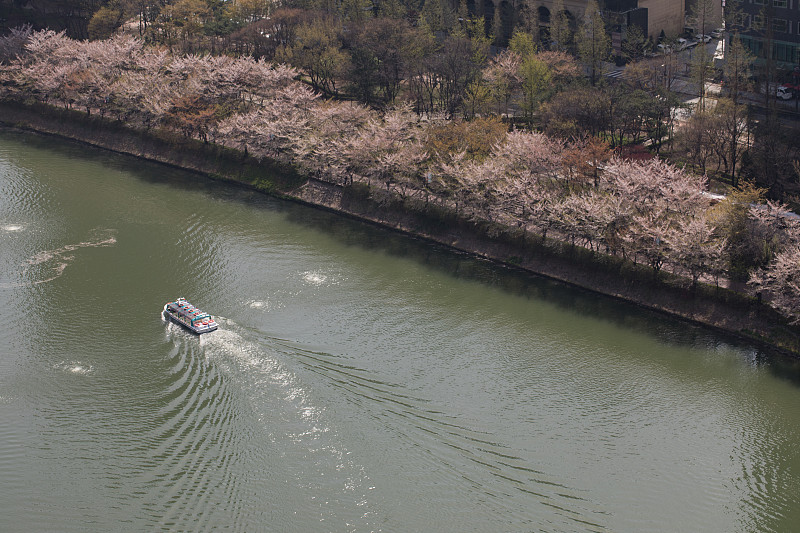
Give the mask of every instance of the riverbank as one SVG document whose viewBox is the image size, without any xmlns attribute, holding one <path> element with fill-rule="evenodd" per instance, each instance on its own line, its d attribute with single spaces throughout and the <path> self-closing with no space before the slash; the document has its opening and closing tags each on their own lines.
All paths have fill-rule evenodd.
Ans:
<svg viewBox="0 0 800 533">
<path fill-rule="evenodd" d="M 222 180 L 253 188 L 283 198 L 330 210 L 422 238 L 471 254 L 639 305 L 711 327 L 800 356 L 800 336 L 775 311 L 744 294 L 732 290 L 702 285 L 692 291 L 686 280 L 661 272 L 656 279 L 650 269 L 613 257 L 593 253 L 583 248 L 564 244 L 485 223 L 476 223 L 457 219 L 454 215 L 416 200 L 403 199 L 386 191 L 366 187 L 363 183 L 345 187 L 303 176 L 289 165 L 272 162 L 260 162 L 238 151 L 184 138 L 172 133 L 159 131 L 144 132 L 134 130 L 120 123 L 83 113 L 39 105 L 31 106 L 3 103 L 0 107 L 0 121 L 5 125 L 71 139 L 94 146 L 198 172 L 217 180 Z"/>
</svg>

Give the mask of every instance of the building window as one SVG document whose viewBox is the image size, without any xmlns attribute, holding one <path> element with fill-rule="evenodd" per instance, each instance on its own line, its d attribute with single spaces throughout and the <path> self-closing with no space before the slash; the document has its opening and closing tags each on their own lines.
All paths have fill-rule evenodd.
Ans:
<svg viewBox="0 0 800 533">
<path fill-rule="evenodd" d="M 741 35 L 740 38 L 742 45 L 754 55 L 757 57 L 761 57 L 762 47 L 763 49 L 763 44 L 760 39 L 754 39 L 748 36 Z"/>
<path fill-rule="evenodd" d="M 779 8 L 786 8 L 788 5 L 788 1 L 786 0 L 773 0 L 773 6 Z"/>
<path fill-rule="evenodd" d="M 759 5 L 765 5 L 766 3 L 766 1 L 764 0 L 753 0 L 753 3 Z"/>
<path fill-rule="evenodd" d="M 544 6 L 538 7 L 539 22 L 542 24 L 549 24 L 551 15 L 550 10 Z"/>
<path fill-rule="evenodd" d="M 797 56 L 797 47 L 795 44 L 782 42 L 776 42 L 773 46 L 773 59 L 786 63 L 795 63 Z"/>
<path fill-rule="evenodd" d="M 789 31 L 788 22 L 786 19 L 773 19 L 773 31 L 777 32 L 786 33 Z"/>
</svg>

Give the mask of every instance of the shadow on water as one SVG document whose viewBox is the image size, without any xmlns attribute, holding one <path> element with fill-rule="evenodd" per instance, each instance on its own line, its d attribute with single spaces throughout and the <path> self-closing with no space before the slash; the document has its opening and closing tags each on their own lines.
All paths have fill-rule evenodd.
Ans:
<svg viewBox="0 0 800 533">
<path fill-rule="evenodd" d="M 457 279 L 475 281 L 521 298 L 541 300 L 582 316 L 605 321 L 615 325 L 651 336 L 671 345 L 690 348 L 700 346 L 707 349 L 733 348 L 740 352 L 749 365 L 758 366 L 768 364 L 780 376 L 800 385 L 800 361 L 725 333 L 653 310 L 529 272 L 453 250 L 445 246 L 387 230 L 367 222 L 362 222 L 324 211 L 289 204 L 281 207 L 290 221 L 325 234 L 345 245 L 382 253 L 398 258 L 409 259 Z"/>
<path fill-rule="evenodd" d="M 378 252 L 422 264 L 431 269 L 459 279 L 475 281 L 521 298 L 540 300 L 574 313 L 653 337 L 666 344 L 687 348 L 701 347 L 710 350 L 734 349 L 748 365 L 767 368 L 778 377 L 800 386 L 800 361 L 773 350 L 753 344 L 735 336 L 588 290 L 456 251 L 438 244 L 393 232 L 366 222 L 362 222 L 321 210 L 317 210 L 284 202 L 263 203 L 265 208 L 283 211 L 289 221 L 327 235 L 345 245 Z"/>
<path fill-rule="evenodd" d="M 102 165 L 110 169 L 130 174 L 140 180 L 148 183 L 159 184 L 168 184 L 178 189 L 195 191 L 200 190 L 210 192 L 219 190 L 219 184 L 196 172 L 154 161 L 139 158 L 131 155 L 115 152 L 73 140 L 0 126 L 0 134 L 11 136 L 16 140 L 35 149 L 50 151 L 61 157 L 85 161 Z M 198 181 L 198 176 L 204 178 Z"/>
<path fill-rule="evenodd" d="M 734 348 L 750 366 L 767 367 L 774 376 L 800 386 L 800 361 L 773 350 L 753 344 L 731 335 L 571 285 L 465 254 L 431 242 L 394 232 L 378 226 L 324 210 L 280 200 L 235 184 L 217 182 L 192 171 L 109 151 L 64 139 L 54 142 L 52 137 L 24 132 L 21 137 L 24 143 L 36 148 L 50 150 L 67 157 L 91 161 L 131 175 L 144 182 L 165 185 L 180 190 L 203 193 L 213 197 L 282 214 L 290 222 L 326 235 L 341 244 L 414 261 L 434 270 L 459 279 L 478 282 L 518 297 L 541 300 L 572 312 L 651 336 L 666 344 L 687 348 L 700 347 L 711 349 Z M 0 129 L 0 133 L 11 131 Z"/>
</svg>

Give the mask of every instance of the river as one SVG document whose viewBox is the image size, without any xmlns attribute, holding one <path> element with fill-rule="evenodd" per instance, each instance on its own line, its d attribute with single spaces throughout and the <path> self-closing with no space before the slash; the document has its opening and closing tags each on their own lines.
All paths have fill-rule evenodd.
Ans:
<svg viewBox="0 0 800 533">
<path fill-rule="evenodd" d="M 0 129 L 0 531 L 274 531 L 278 532 L 701 531 L 789 531 L 800 521 L 800 366 L 795 362 L 700 327 L 511 270 L 322 211 L 277 200 L 178 170 L 42 136 Z M 162 305 L 180 295 L 218 317 L 220 330 L 198 337 L 161 320 Z"/>
</svg>

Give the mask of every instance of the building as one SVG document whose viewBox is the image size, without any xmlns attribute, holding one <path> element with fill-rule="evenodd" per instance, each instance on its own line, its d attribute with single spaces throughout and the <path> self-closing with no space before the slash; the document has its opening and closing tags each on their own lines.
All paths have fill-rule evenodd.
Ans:
<svg viewBox="0 0 800 533">
<path fill-rule="evenodd" d="M 685 25 L 684 19 L 685 7 L 685 0 L 605 0 L 603 9 L 608 18 L 616 20 L 618 25 L 617 31 L 624 32 L 626 27 L 634 24 L 640 27 L 646 36 L 657 39 L 662 33 L 666 36 L 676 36 L 683 33 Z"/>
<path fill-rule="evenodd" d="M 726 0 L 686 0 L 686 27 L 690 30 L 692 34 L 703 33 L 708 34 L 715 29 L 722 27 L 723 15 L 723 6 Z"/>
<path fill-rule="evenodd" d="M 597 0 L 605 16 L 621 33 L 630 24 L 637 24 L 646 35 L 656 39 L 662 32 L 668 36 L 676 36 L 683 32 L 685 25 L 685 0 Z M 554 0 L 467 0 L 467 8 L 469 12 L 487 18 L 487 28 L 491 28 L 491 21 L 497 16 L 501 17 L 500 26 L 505 41 L 509 38 L 517 21 L 524 18 L 524 10 L 535 9 L 540 25 L 545 27 L 549 26 Z M 564 0 L 564 9 L 569 20 L 577 22 L 582 19 L 587 4 L 586 0 Z"/>
<path fill-rule="evenodd" d="M 740 31 L 740 37 L 744 45 L 762 62 L 767 56 L 768 48 L 771 48 L 771 57 L 776 63 L 778 67 L 793 68 L 800 63 L 800 0 L 743 0 L 738 5 L 741 11 L 741 15 L 737 21 Z"/>
</svg>

